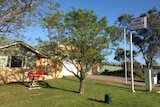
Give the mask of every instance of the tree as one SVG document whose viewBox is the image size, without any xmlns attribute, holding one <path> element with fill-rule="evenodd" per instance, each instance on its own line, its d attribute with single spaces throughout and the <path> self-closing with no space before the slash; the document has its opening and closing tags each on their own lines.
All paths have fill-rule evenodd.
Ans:
<svg viewBox="0 0 160 107">
<path fill-rule="evenodd" d="M 0 12 L 0 32 L 5 32 L 3 33 L 10 32 L 14 32 L 14 30 L 19 29 L 23 23 L 24 17 L 25 19 L 27 14 L 28 16 L 30 12 L 37 6 L 39 2 L 38 2 L 35 0 L 1 0 L 0 3 L 0 9 L 1 7 Z"/>
<path fill-rule="evenodd" d="M 12 40 L 8 38 L 4 35 L 1 35 L 0 38 L 0 46 L 6 45 L 14 41 L 12 41 Z"/>
<path fill-rule="evenodd" d="M 24 32 L 25 32 L 25 28 L 29 26 L 33 25 L 34 22 L 36 22 L 38 14 L 39 14 L 38 9 L 39 11 L 38 7 L 42 6 L 42 5 L 44 2 L 44 0 L 0 0 L 0 36 L 6 36 L 6 38 L 12 38 L 14 40 L 19 40 L 23 41 L 25 40 L 30 41 L 31 37 L 26 36 L 21 33 Z"/>
<path fill-rule="evenodd" d="M 115 53 L 115 55 L 114 59 L 117 61 L 123 62 L 124 60 L 124 49 L 120 48 L 118 48 Z M 128 63 L 130 60 L 130 51 L 128 50 L 126 50 L 126 56 Z M 135 51 L 133 51 L 133 57 L 137 56 L 138 53 Z"/>
<path fill-rule="evenodd" d="M 137 52 L 141 53 L 142 54 L 145 61 L 146 65 L 148 69 L 152 68 L 153 64 L 154 60 L 155 62 L 156 56 L 159 54 L 160 50 L 159 52 L 160 46 L 159 48 L 160 44 L 160 13 L 155 7 L 151 9 L 148 12 L 144 13 L 143 13 L 139 16 L 142 17 L 146 16 L 147 18 L 148 28 L 146 29 L 135 30 L 133 33 L 133 42 L 134 46 L 136 46 L 138 50 Z M 130 25 L 130 21 L 127 20 L 131 20 L 134 18 L 132 17 L 121 17 L 124 16 L 132 16 L 130 15 L 120 15 L 118 19 L 119 23 L 122 23 L 125 19 L 128 25 Z"/>
<path fill-rule="evenodd" d="M 147 68 L 149 69 L 153 67 L 153 62 L 154 62 L 157 55 L 160 51 L 159 48 L 160 50 L 160 42 L 159 44 L 160 40 L 160 12 L 155 8 L 153 8 L 146 13 L 141 14 L 140 17 L 148 16 L 147 17 L 148 29 L 146 29 L 138 30 L 137 33 L 135 33 L 133 37 L 134 42 L 135 40 L 134 45 L 138 47 L 139 51 L 143 54 L 143 57 L 146 63 Z"/>
<path fill-rule="evenodd" d="M 125 67 L 124 64 L 125 64 L 124 61 L 124 49 L 120 48 L 118 48 L 115 53 L 115 57 L 113 58 L 117 61 L 120 61 L 122 63 L 123 67 Z M 135 72 L 134 73 L 135 75 L 141 78 L 144 76 L 142 76 L 143 72 L 143 71 L 140 63 L 138 62 L 133 58 L 134 59 L 133 63 Z M 126 50 L 126 59 L 127 69 L 130 73 L 130 52 L 129 50 Z M 138 54 L 136 51 L 133 51 L 133 57 L 136 57 Z M 129 73 L 128 73 L 129 76 L 131 74 Z"/>
<path fill-rule="evenodd" d="M 48 31 L 49 42 L 45 42 L 47 47 L 44 49 L 48 49 L 50 54 L 53 55 L 60 57 L 62 65 L 64 60 L 68 62 L 73 64 L 77 70 L 76 74 L 73 70 L 68 70 L 73 73 L 75 77 L 77 77 L 78 78 L 80 82 L 79 93 L 82 94 L 84 93 L 84 81 L 86 77 L 92 66 L 99 63 L 103 60 L 105 56 L 109 54 L 108 49 L 109 49 L 109 45 L 111 41 L 110 39 L 111 37 L 113 38 L 114 36 L 112 31 L 113 31 L 117 30 L 113 27 L 108 27 L 107 25 L 107 21 L 106 17 L 99 19 L 97 15 L 91 10 L 87 10 L 72 8 L 72 11 L 67 13 L 67 14 L 62 15 L 60 11 L 51 16 L 47 16 L 43 21 L 43 27 L 47 27 Z M 47 44 L 50 43 L 50 45 Z"/>
</svg>

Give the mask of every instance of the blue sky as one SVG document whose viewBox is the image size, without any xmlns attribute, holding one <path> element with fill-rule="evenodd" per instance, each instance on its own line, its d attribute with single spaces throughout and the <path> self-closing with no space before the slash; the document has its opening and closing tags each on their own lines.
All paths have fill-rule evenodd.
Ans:
<svg viewBox="0 0 160 107">
<path fill-rule="evenodd" d="M 61 9 L 65 11 L 63 12 L 67 12 L 72 10 L 71 7 L 73 7 L 85 9 L 93 10 L 95 14 L 96 14 L 100 17 L 99 18 L 106 16 L 108 21 L 108 25 L 113 25 L 116 20 L 117 20 L 118 16 L 122 14 L 122 13 L 131 14 L 132 14 L 136 17 L 134 18 L 139 17 L 140 14 L 146 12 L 154 7 L 156 7 L 159 11 L 160 9 L 160 0 L 53 0 L 61 4 L 60 10 Z M 44 31 L 38 27 L 36 27 L 28 29 L 26 33 L 25 34 L 32 37 L 33 39 L 39 37 L 44 38 L 47 34 L 46 32 L 42 32 Z M 113 60 L 114 55 L 113 53 L 110 57 L 109 55 L 109 61 L 112 62 L 116 62 L 114 61 Z M 143 63 L 143 61 L 140 62 Z M 34 42 L 33 43 L 34 45 Z"/>
<path fill-rule="evenodd" d="M 65 12 L 70 11 L 72 6 L 76 7 L 77 8 L 88 9 L 92 10 L 100 17 L 106 16 L 108 20 L 108 24 L 111 25 L 113 25 L 115 21 L 116 19 L 117 21 L 118 16 L 123 13 L 132 14 L 134 14 L 135 18 L 139 16 L 141 13 L 146 12 L 150 9 L 154 7 L 156 7 L 159 11 L 160 9 L 160 0 L 55 0 L 61 4 L 61 10 L 62 8 Z"/>
</svg>

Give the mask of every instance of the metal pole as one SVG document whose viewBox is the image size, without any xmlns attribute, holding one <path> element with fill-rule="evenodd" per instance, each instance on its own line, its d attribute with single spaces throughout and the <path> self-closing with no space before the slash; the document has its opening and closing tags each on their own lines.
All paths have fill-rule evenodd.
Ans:
<svg viewBox="0 0 160 107">
<path fill-rule="evenodd" d="M 135 92 L 134 87 L 134 83 L 133 70 L 133 56 L 132 43 L 132 31 L 130 31 L 130 55 L 131 59 L 130 57 L 131 61 L 131 91 L 134 92 Z"/>
<path fill-rule="evenodd" d="M 127 70 L 126 57 L 126 28 L 124 28 L 124 58 L 125 70 L 125 82 L 127 85 Z"/>
</svg>

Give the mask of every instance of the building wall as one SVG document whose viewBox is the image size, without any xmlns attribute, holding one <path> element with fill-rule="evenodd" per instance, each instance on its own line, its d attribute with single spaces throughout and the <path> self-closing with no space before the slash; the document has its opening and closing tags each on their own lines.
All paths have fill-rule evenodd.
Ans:
<svg viewBox="0 0 160 107">
<path fill-rule="evenodd" d="M 29 48 L 25 48 L 28 47 L 22 44 L 16 44 L 18 45 L 9 46 L 6 48 L 4 48 L 0 49 L 0 80 L 5 83 L 16 82 L 21 82 L 29 80 L 29 79 L 24 77 L 25 72 L 29 72 L 31 70 L 35 69 L 41 71 L 45 71 L 49 72 L 50 75 L 46 76 L 45 75 L 46 79 L 61 78 L 62 78 L 62 69 L 61 65 L 56 62 L 58 62 L 57 60 L 59 59 L 55 58 L 51 58 L 51 59 L 40 58 L 45 56 L 37 54 L 35 52 Z M 20 57 L 20 58 L 16 60 L 11 60 L 16 58 Z M 12 63 L 15 62 L 14 64 Z M 11 66 L 14 65 L 16 66 Z"/>
<path fill-rule="evenodd" d="M 5 83 L 18 82 L 30 81 L 30 79 L 24 76 L 25 72 L 30 72 L 28 71 L 33 70 L 33 68 L 30 68 L 32 69 L 16 68 L 11 68 L 8 67 L 4 68 L 0 68 L 0 78 L 1 82 Z M 35 69 L 40 71 L 44 71 L 49 72 L 49 75 L 45 76 L 45 79 L 62 78 L 63 77 L 62 72 L 62 66 L 61 66 L 57 63 L 51 63 L 53 62 L 49 59 L 39 58 L 37 58 L 36 64 L 36 68 L 34 68 Z"/>
<path fill-rule="evenodd" d="M 58 63 L 57 59 L 58 60 L 59 59 L 53 58 L 49 59 L 43 58 L 39 58 L 38 60 L 37 58 L 36 65 L 36 69 L 41 70 L 39 71 L 44 71 L 49 72 L 49 75 L 45 78 L 49 79 L 58 78 L 62 78 L 63 77 L 62 70 L 62 65 Z"/>
<path fill-rule="evenodd" d="M 94 75 L 101 73 L 100 72 L 100 68 L 99 64 L 97 64 L 91 67 L 92 73 Z"/>
<path fill-rule="evenodd" d="M 72 64 L 68 62 L 64 61 L 63 63 L 64 65 L 62 69 L 62 72 L 63 76 L 74 76 L 73 73 L 72 73 L 67 70 L 68 69 L 71 71 L 74 71 L 72 72 L 77 73 L 77 71 L 76 67 Z M 67 69 L 66 69 L 65 67 L 67 67 Z"/>
<path fill-rule="evenodd" d="M 63 76 L 74 76 L 73 73 L 69 72 L 67 69 L 69 69 L 69 70 L 74 72 L 75 73 L 77 73 L 77 71 L 76 67 L 72 64 L 68 62 L 64 61 L 64 63 L 63 61 L 64 65 L 68 68 L 66 69 L 63 65 L 62 74 L 63 72 Z M 100 70 L 99 64 L 95 64 L 97 65 L 92 66 L 89 72 L 88 71 L 88 75 L 92 75 L 93 74 L 94 75 L 99 74 Z"/>
<path fill-rule="evenodd" d="M 28 71 L 30 69 L 26 70 L 28 69 L 16 68 L 0 68 L 0 80 L 4 83 L 17 82 L 21 82 L 28 81 L 30 80 L 24 77 L 24 72 Z"/>
<path fill-rule="evenodd" d="M 36 66 L 36 57 L 37 57 L 35 53 L 31 52 L 26 49 L 22 47 L 19 47 L 13 46 L 8 48 L 2 49 L 0 51 L 0 58 L 1 60 L 5 58 L 7 62 L 8 63 L 4 64 L 2 63 L 4 62 L 0 61 L 0 66 L 1 68 L 3 64 L 3 68 L 6 67 L 12 67 L 11 64 L 12 66 L 12 61 L 11 61 L 13 57 L 19 57 L 19 58 L 21 57 L 22 62 L 21 66 L 22 64 L 22 68 L 28 69 L 31 68 L 35 68 Z"/>
</svg>

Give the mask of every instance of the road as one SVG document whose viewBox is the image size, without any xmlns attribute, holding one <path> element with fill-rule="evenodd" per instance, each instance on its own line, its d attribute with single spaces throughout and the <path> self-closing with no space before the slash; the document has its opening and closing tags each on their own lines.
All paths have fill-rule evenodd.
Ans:
<svg viewBox="0 0 160 107">
<path fill-rule="evenodd" d="M 89 75 L 88 74 L 87 79 L 92 79 L 105 82 L 109 82 L 122 84 L 126 84 L 125 78 L 123 77 L 117 76 L 113 76 L 99 75 Z M 136 86 L 140 86 L 145 87 L 145 81 L 143 80 L 138 79 L 134 79 L 134 85 Z M 154 90 L 160 90 L 160 84 L 154 84 L 152 85 L 153 89 Z M 130 79 L 131 80 L 132 79 L 128 78 L 127 79 L 127 85 L 130 85 L 131 83 Z"/>
</svg>

